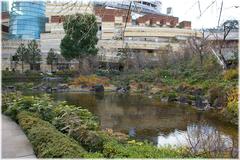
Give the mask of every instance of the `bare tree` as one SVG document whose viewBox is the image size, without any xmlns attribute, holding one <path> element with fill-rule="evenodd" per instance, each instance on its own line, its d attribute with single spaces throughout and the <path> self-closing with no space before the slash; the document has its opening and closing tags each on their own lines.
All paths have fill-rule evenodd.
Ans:
<svg viewBox="0 0 240 160">
<path fill-rule="evenodd" d="M 124 65 L 124 69 L 127 70 L 129 69 L 131 64 L 132 64 L 132 53 L 127 43 L 126 42 L 126 46 L 124 48 L 120 48 L 118 51 L 118 54 L 116 55 L 120 56 L 120 60 L 119 58 L 120 63 L 123 63 Z"/>
<path fill-rule="evenodd" d="M 203 63 L 203 58 L 204 54 L 207 50 L 208 41 L 207 40 L 209 36 L 210 35 L 206 35 L 206 32 L 203 28 L 201 31 L 202 37 L 198 37 L 196 32 L 195 35 L 196 36 L 191 37 L 188 39 L 188 43 L 192 51 L 196 54 L 198 54 L 198 55 L 200 59 L 200 63 L 202 67 Z"/>
<path fill-rule="evenodd" d="M 227 61 L 225 57 L 224 58 L 224 54 L 223 50 L 226 46 L 227 38 L 229 34 L 232 30 L 239 29 L 238 22 L 237 20 L 229 20 L 225 22 L 224 22 L 220 29 L 219 28 L 216 32 L 216 29 L 210 30 L 208 31 L 214 36 L 216 43 L 214 43 L 214 48 L 218 49 L 217 50 L 217 54 L 216 54 L 220 60 L 221 60 L 223 64 L 223 68 L 226 69 L 228 68 Z M 211 50 L 214 52 L 216 52 L 213 49 Z"/>
</svg>

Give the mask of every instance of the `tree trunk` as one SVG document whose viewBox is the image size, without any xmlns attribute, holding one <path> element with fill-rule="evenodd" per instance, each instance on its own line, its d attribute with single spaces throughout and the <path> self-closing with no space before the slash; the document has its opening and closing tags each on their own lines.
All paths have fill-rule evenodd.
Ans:
<svg viewBox="0 0 240 160">
<path fill-rule="evenodd" d="M 51 62 L 51 74 L 53 71 L 53 64 Z"/>
<path fill-rule="evenodd" d="M 220 57 L 222 60 L 224 64 L 223 69 L 227 69 L 227 63 L 225 58 L 222 53 L 222 48 L 220 48 L 219 53 Z"/>
<path fill-rule="evenodd" d="M 24 73 L 24 61 L 22 61 L 21 65 L 22 63 L 22 73 Z"/>
</svg>

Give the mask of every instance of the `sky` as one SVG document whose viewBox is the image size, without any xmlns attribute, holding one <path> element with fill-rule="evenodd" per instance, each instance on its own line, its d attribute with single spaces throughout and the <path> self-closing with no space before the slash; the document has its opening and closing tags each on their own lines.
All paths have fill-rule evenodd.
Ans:
<svg viewBox="0 0 240 160">
<path fill-rule="evenodd" d="M 200 16 L 199 6 L 198 4 L 198 0 L 161 0 L 163 13 L 166 13 L 166 8 L 168 7 L 172 7 L 173 12 L 173 16 L 179 17 L 180 21 L 184 20 L 188 20 L 192 21 L 192 28 L 199 28 L 197 29 L 206 28 L 212 28 L 217 26 L 218 24 L 218 19 L 219 17 L 222 0 L 199 0 L 202 16 Z M 240 4 L 240 0 L 223 0 L 223 4 L 222 15 L 220 20 L 220 24 L 229 19 L 231 20 L 233 19 L 240 20 Z M 206 8 L 213 3 L 213 5 L 206 10 Z M 233 7 L 235 6 L 239 6 L 238 8 Z M 204 12 L 205 9 L 206 11 Z"/>
<path fill-rule="evenodd" d="M 192 28 L 200 29 L 203 28 L 210 28 L 217 27 L 218 23 L 218 19 L 219 17 L 222 0 L 160 0 L 162 3 L 162 13 L 166 13 L 166 8 L 168 7 L 172 7 L 173 16 L 179 17 L 179 21 L 186 20 L 191 21 L 192 23 Z M 240 0 L 223 0 L 223 6 L 222 13 L 220 21 L 220 24 L 224 22 L 226 20 L 231 20 L 233 19 L 240 20 Z M 103 1 L 118 1 L 122 2 L 123 0 L 101 0 Z M 77 0 L 79 1 L 83 1 L 87 2 L 90 1 L 94 1 L 92 0 Z M 206 8 L 211 4 L 212 4 L 207 10 Z M 9 0 L 10 4 L 13 0 Z M 61 1 L 67 1 L 69 0 L 59 0 Z M 200 9 L 202 14 L 200 17 Z M 238 6 L 238 8 L 237 8 L 233 6 Z M 77 1 L 75 0 L 70 0 L 73 1 Z M 200 3 L 200 8 L 199 6 Z"/>
</svg>

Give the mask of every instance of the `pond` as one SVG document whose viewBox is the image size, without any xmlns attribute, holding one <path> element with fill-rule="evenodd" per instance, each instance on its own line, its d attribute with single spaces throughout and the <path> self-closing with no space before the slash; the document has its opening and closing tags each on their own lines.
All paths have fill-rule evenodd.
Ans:
<svg viewBox="0 0 240 160">
<path fill-rule="evenodd" d="M 144 96 L 112 93 L 97 94 L 91 93 L 54 93 L 52 95 L 55 100 L 62 100 L 66 101 L 70 104 L 79 105 L 86 108 L 99 118 L 102 129 L 111 129 L 117 132 L 122 132 L 138 140 L 147 140 L 158 146 L 169 145 L 190 145 L 195 149 L 199 150 L 200 149 L 204 150 L 204 147 L 215 148 L 217 147 L 222 149 L 232 147 L 232 145 L 237 152 L 238 144 L 238 131 L 237 127 L 220 121 L 207 112 L 199 111 L 189 106 L 183 105 L 164 103 L 158 101 Z"/>
</svg>

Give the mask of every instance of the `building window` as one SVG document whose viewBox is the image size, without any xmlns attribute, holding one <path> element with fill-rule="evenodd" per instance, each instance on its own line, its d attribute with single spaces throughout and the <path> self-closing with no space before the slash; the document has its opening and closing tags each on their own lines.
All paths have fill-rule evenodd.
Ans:
<svg viewBox="0 0 240 160">
<path fill-rule="evenodd" d="M 12 38 L 29 39 L 40 39 L 40 33 L 44 32 L 46 20 L 45 13 L 45 2 L 43 1 L 38 1 L 34 3 L 25 1 L 21 1 L 17 2 L 13 2 L 13 5 L 11 9 L 9 27 L 10 25 L 9 31 L 11 35 Z"/>
</svg>

